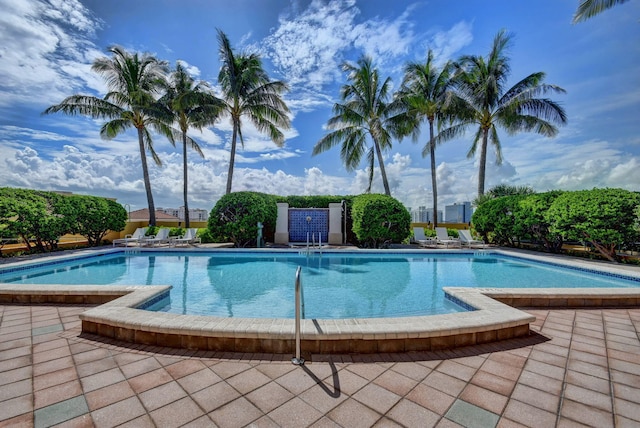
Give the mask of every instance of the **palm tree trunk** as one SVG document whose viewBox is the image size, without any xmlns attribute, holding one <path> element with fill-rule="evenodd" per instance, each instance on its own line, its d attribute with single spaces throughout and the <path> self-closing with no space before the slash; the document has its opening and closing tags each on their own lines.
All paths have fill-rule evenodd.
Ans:
<svg viewBox="0 0 640 428">
<path fill-rule="evenodd" d="M 433 219 L 434 227 L 438 227 L 437 202 L 437 180 L 436 173 L 435 150 L 435 143 L 434 136 L 433 121 L 431 120 L 429 121 L 430 141 L 430 153 L 431 175 L 432 186 L 433 202 Z"/>
<path fill-rule="evenodd" d="M 488 135 L 489 129 L 483 129 L 482 141 L 481 148 L 479 164 L 478 187 L 478 196 L 482 196 L 484 193 L 484 189 L 486 169 L 487 147 L 488 139 Z"/>
<path fill-rule="evenodd" d="M 140 128 L 138 128 L 138 133 L 139 147 L 140 153 L 143 172 L 143 178 L 147 197 L 149 214 L 149 226 L 156 226 L 155 207 L 152 194 L 150 180 L 147 163 L 146 154 L 143 138 L 143 130 Z"/>
<path fill-rule="evenodd" d="M 373 140 L 376 152 L 378 159 L 381 172 L 383 184 L 384 185 L 385 193 L 387 196 L 391 196 L 391 195 L 388 182 L 383 160 L 382 155 L 379 144 L 375 138 L 373 138 Z"/>
<path fill-rule="evenodd" d="M 237 124 L 234 120 L 233 126 L 233 130 L 231 148 L 228 175 L 227 179 L 226 194 L 231 194 L 232 183 L 234 168 L 234 162 L 236 150 L 237 128 Z"/>
<path fill-rule="evenodd" d="M 185 223 L 185 227 L 188 228 L 190 227 L 190 223 L 188 203 L 188 182 L 187 159 L 187 147 L 186 132 L 183 131 L 183 191 L 184 201 Z"/>
</svg>

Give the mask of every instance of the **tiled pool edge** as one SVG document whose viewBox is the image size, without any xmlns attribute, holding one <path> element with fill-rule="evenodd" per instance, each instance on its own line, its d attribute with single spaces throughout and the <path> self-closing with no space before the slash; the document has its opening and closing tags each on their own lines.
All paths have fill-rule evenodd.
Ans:
<svg viewBox="0 0 640 428">
<path fill-rule="evenodd" d="M 444 289 L 448 295 L 476 309 L 469 312 L 418 317 L 324 320 L 302 319 L 302 352 L 313 354 L 340 353 L 365 353 L 431 351 L 487 343 L 529 335 L 529 325 L 536 318 L 509 305 L 554 307 L 569 306 L 587 307 L 640 306 L 640 289 L 480 289 L 452 287 Z M 82 332 L 136 344 L 212 351 L 294 353 L 294 319 L 226 318 L 145 311 L 137 308 L 167 294 L 170 286 L 115 287 L 111 286 L 17 286 L 3 283 L 0 287 L 0 303 L 52 303 L 93 304 L 106 302 L 81 314 Z"/>
</svg>

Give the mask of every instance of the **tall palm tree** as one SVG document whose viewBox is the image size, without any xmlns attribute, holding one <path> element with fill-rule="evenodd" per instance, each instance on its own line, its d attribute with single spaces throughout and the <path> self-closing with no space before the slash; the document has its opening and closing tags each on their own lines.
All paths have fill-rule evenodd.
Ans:
<svg viewBox="0 0 640 428">
<path fill-rule="evenodd" d="M 486 59 L 481 56 L 463 56 L 459 61 L 458 66 L 460 73 L 456 79 L 457 89 L 470 115 L 450 130 L 455 133 L 470 125 L 478 126 L 473 143 L 467 155 L 472 158 L 480 145 L 478 184 L 478 196 L 482 196 L 484 192 L 487 152 L 487 146 L 489 142 L 494 146 L 498 165 L 502 162 L 501 146 L 496 127 L 501 126 L 511 135 L 524 131 L 533 132 L 549 137 L 555 136 L 558 131 L 556 124 L 565 124 L 567 120 L 565 111 L 559 104 L 547 98 L 538 98 L 548 93 L 566 93 L 560 86 L 544 84 L 545 72 L 532 73 L 509 89 L 505 88 L 510 71 L 509 60 L 505 53 L 511 38 L 505 31 L 501 30 L 494 39 L 491 51 Z"/>
<path fill-rule="evenodd" d="M 255 54 L 235 54 L 226 35 L 218 29 L 219 51 L 222 65 L 218 77 L 218 81 L 222 89 L 223 107 L 223 112 L 229 115 L 233 129 L 232 135 L 230 159 L 226 190 L 227 194 L 231 193 L 237 138 L 244 147 L 241 118 L 245 116 L 254 124 L 259 131 L 266 133 L 279 148 L 284 142 L 284 135 L 281 129 L 289 129 L 291 125 L 288 115 L 289 109 L 280 95 L 289 89 L 283 81 L 271 81 L 263 68 L 261 58 Z"/>
<path fill-rule="evenodd" d="M 386 195 L 391 195 L 383 160 L 382 153 L 391 148 L 391 136 L 397 134 L 397 123 L 395 123 L 401 109 L 400 104 L 391 102 L 390 97 L 391 79 L 387 77 L 384 81 L 380 81 L 378 70 L 373 67 L 371 58 L 363 55 L 355 65 L 345 62 L 342 66 L 343 71 L 347 72 L 349 83 L 344 85 L 341 90 L 341 103 L 336 103 L 333 108 L 334 116 L 329 119 L 327 125 L 332 131 L 315 144 L 312 154 L 317 155 L 337 145 L 341 144 L 341 157 L 348 171 L 353 171 L 359 166 L 362 156 L 366 153 L 369 169 L 369 181 L 367 192 L 370 192 L 373 180 L 375 158 L 377 157 Z M 373 143 L 372 147 L 367 147 L 367 135 L 371 138 Z"/>
<path fill-rule="evenodd" d="M 172 120 L 167 111 L 156 99 L 160 89 L 165 86 L 165 76 L 168 69 L 167 63 L 147 54 L 130 53 L 118 46 L 112 46 L 107 49 L 112 54 L 111 58 L 106 57 L 96 58 L 91 69 L 101 75 L 106 81 L 109 91 L 103 98 L 84 95 L 74 95 L 66 98 L 60 103 L 45 109 L 44 114 L 59 112 L 71 115 L 82 114 L 93 118 L 108 119 L 101 127 L 100 134 L 103 139 L 111 139 L 131 128 L 135 128 L 137 132 L 139 149 L 150 218 L 149 225 L 155 226 L 155 209 L 148 170 L 146 154 L 147 150 L 156 164 L 161 166 L 161 162 L 154 149 L 150 128 L 167 137 L 174 144 L 174 132 L 168 124 Z"/>
<path fill-rule="evenodd" d="M 581 0 L 577 10 L 576 11 L 573 18 L 573 22 L 574 24 L 585 21 L 599 14 L 604 11 L 613 7 L 624 3 L 629 0 Z"/>
<path fill-rule="evenodd" d="M 425 63 L 412 62 L 405 65 L 403 84 L 397 95 L 407 107 L 405 113 L 409 122 L 407 131 L 411 132 L 415 143 L 419 137 L 421 124 L 427 122 L 429 126 L 429 138 L 424 147 L 422 154 L 424 158 L 428 153 L 430 157 L 431 177 L 433 200 L 434 226 L 438 225 L 437 185 L 435 151 L 436 145 L 444 141 L 442 137 L 436 140 L 434 125 L 440 132 L 445 124 L 455 119 L 457 113 L 456 107 L 459 103 L 458 97 L 453 90 L 453 64 L 449 61 L 440 68 L 434 62 L 433 52 L 429 49 Z M 441 133 L 443 138 L 453 138 L 452 133 Z"/>
<path fill-rule="evenodd" d="M 182 64 L 178 62 L 175 69 L 171 74 L 167 91 L 160 101 L 165 104 L 174 115 L 174 119 L 180 129 L 183 153 L 183 189 L 185 220 L 185 227 L 189 229 L 190 223 L 188 201 L 188 176 L 187 149 L 189 145 L 200 156 L 205 157 L 197 142 L 191 138 L 187 134 L 190 127 L 200 130 L 205 126 L 212 125 L 217 121 L 222 107 L 222 101 L 213 95 L 207 82 L 202 81 L 197 82 L 191 77 Z"/>
</svg>

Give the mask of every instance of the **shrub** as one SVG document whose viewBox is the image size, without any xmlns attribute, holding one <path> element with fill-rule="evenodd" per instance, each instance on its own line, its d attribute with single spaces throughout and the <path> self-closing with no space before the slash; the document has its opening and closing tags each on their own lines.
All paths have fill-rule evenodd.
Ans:
<svg viewBox="0 0 640 428">
<path fill-rule="evenodd" d="M 527 196 L 519 202 L 519 206 L 515 213 L 515 221 L 524 229 L 523 231 L 533 242 L 538 244 L 542 249 L 552 252 L 558 252 L 562 249 L 563 241 L 562 235 L 556 232 L 550 231 L 550 225 L 545 216 L 553 201 L 563 193 L 562 191 L 552 191 L 543 193 L 534 194 Z"/>
<path fill-rule="evenodd" d="M 517 223 L 515 214 L 519 208 L 519 203 L 527 196 L 519 195 L 514 195 L 510 196 L 504 196 L 484 201 L 475 211 L 472 217 L 472 224 L 475 231 L 481 235 L 485 241 L 492 242 L 501 245 L 518 246 L 523 235 L 524 229 Z"/>
<path fill-rule="evenodd" d="M 566 192 L 555 199 L 545 216 L 550 225 L 550 230 L 563 236 L 565 240 L 573 240 L 590 243 L 601 254 L 610 261 L 617 261 L 616 246 L 634 242 L 640 236 L 634 226 L 635 220 L 634 212 L 640 204 L 640 194 L 620 189 L 611 189 L 607 188 L 570 192 Z"/>
<path fill-rule="evenodd" d="M 369 248 L 382 248 L 393 242 L 403 242 L 410 234 L 411 217 L 406 208 L 397 200 L 389 196 L 377 194 L 367 194 L 354 197 L 351 212 L 353 220 L 353 231 L 361 246 Z"/>
<path fill-rule="evenodd" d="M 91 196 L 73 195 L 67 197 L 73 209 L 71 229 L 70 232 L 79 234 L 87 238 L 89 246 L 98 246 L 108 231 L 120 231 L 124 229 L 126 225 L 127 213 L 123 206 L 114 201 L 99 197 Z"/>
<path fill-rule="evenodd" d="M 265 228 L 274 229 L 277 217 L 276 197 L 255 192 L 235 192 L 223 196 L 216 204 L 212 210 L 208 222 L 208 228 L 211 234 L 215 239 L 233 242 L 236 247 L 245 247 L 249 245 L 255 245 L 258 231 L 257 223 L 261 221 Z"/>
</svg>

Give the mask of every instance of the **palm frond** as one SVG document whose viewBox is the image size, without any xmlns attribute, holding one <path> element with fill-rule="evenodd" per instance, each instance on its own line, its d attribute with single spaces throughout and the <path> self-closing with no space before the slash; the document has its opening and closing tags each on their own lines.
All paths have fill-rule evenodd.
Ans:
<svg viewBox="0 0 640 428">
<path fill-rule="evenodd" d="M 579 5 L 575 13 L 572 21 L 574 24 L 585 21 L 617 5 L 627 2 L 629 0 L 582 0 Z"/>
</svg>

